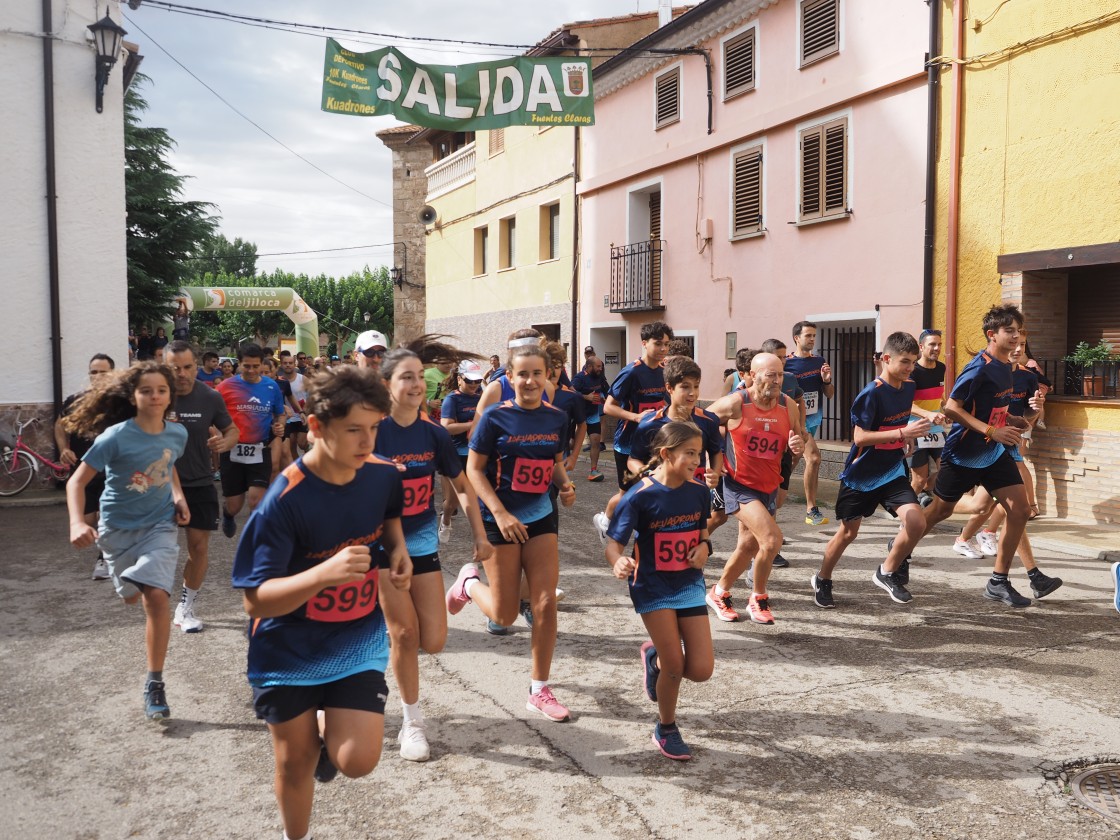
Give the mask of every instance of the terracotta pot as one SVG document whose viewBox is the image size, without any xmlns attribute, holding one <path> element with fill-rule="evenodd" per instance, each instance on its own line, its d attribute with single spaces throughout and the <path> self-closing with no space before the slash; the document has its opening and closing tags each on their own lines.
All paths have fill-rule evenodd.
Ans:
<svg viewBox="0 0 1120 840">
<path fill-rule="evenodd" d="M 1099 397 L 1104 396 L 1105 384 L 1105 376 L 1096 376 L 1084 375 L 1082 378 L 1082 395 L 1088 397 Z"/>
</svg>

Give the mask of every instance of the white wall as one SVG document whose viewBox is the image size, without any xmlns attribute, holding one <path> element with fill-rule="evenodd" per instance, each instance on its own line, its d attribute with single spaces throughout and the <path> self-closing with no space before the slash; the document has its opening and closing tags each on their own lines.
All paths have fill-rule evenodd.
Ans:
<svg viewBox="0 0 1120 840">
<path fill-rule="evenodd" d="M 115 65 L 105 90 L 103 113 L 95 111 L 94 49 L 86 27 L 105 15 L 106 0 L 53 0 L 56 172 L 63 381 L 64 395 L 85 386 L 88 357 L 106 351 L 122 366 L 127 364 L 127 319 L 123 121 L 123 58 Z M 4 18 L 0 26 L 0 142 L 4 157 L 0 167 L 0 355 L 0 404 L 50 402 L 52 398 L 50 303 L 46 192 L 42 17 L 40 0 L 4 2 Z M 119 1 L 108 2 L 112 17 L 121 23 Z"/>
</svg>

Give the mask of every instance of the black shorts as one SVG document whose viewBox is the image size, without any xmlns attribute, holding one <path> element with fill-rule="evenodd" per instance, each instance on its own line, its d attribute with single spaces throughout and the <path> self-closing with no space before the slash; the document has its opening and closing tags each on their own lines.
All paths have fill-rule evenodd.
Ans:
<svg viewBox="0 0 1120 840">
<path fill-rule="evenodd" d="M 679 618 L 685 618 L 701 616 L 707 616 L 707 606 L 699 607 L 681 608 L 675 609 L 676 616 Z"/>
<path fill-rule="evenodd" d="M 944 459 L 937 476 L 934 494 L 945 501 L 955 503 L 967 492 L 977 486 L 982 486 L 994 497 L 997 490 L 1007 487 L 1024 484 L 1016 464 L 1006 449 L 993 464 L 982 468 L 973 468 L 960 466 Z"/>
<path fill-rule="evenodd" d="M 780 488 L 788 491 L 793 470 L 793 457 L 791 452 L 787 447 L 784 452 L 781 461 L 781 479 Z"/>
<path fill-rule="evenodd" d="M 834 508 L 837 520 L 848 521 L 870 517 L 880 504 L 894 516 L 900 507 L 909 504 L 918 505 L 917 498 L 906 476 L 899 476 L 881 487 L 868 491 L 860 491 L 852 488 L 842 482 Z"/>
<path fill-rule="evenodd" d="M 413 567 L 412 576 L 429 573 L 442 571 L 438 552 L 431 554 L 413 557 L 411 558 Z"/>
<path fill-rule="evenodd" d="M 296 434 L 304 434 L 308 432 L 308 427 L 305 423 L 294 421 L 290 421 L 285 424 L 283 435 L 283 439 L 286 440 Z"/>
<path fill-rule="evenodd" d="M 461 464 L 462 469 L 465 474 L 469 455 L 469 449 L 467 453 L 460 453 L 459 457 Z"/>
<path fill-rule="evenodd" d="M 384 715 L 388 692 L 384 672 L 372 670 L 362 672 L 330 682 L 316 685 L 280 685 L 261 688 L 253 686 L 254 708 L 257 718 L 272 724 L 280 724 L 293 719 L 307 711 L 329 708 L 352 709 Z"/>
<path fill-rule="evenodd" d="M 272 463 L 270 453 L 266 454 L 260 464 L 245 464 L 232 461 L 229 452 L 220 454 L 220 471 L 223 497 L 241 496 L 251 487 L 268 488 L 271 478 Z"/>
<path fill-rule="evenodd" d="M 931 462 L 939 465 L 943 447 L 936 448 L 916 449 L 910 459 L 910 465 L 911 469 L 924 467 Z"/>
<path fill-rule="evenodd" d="M 99 504 L 100 498 L 105 488 L 105 474 L 99 472 L 88 482 L 85 488 L 84 509 L 84 515 L 95 514 L 99 512 Z"/>
<path fill-rule="evenodd" d="M 217 531 L 219 520 L 219 503 L 216 489 L 212 482 L 202 486 L 186 486 L 182 487 L 190 515 L 188 528 L 205 531 Z"/>
<path fill-rule="evenodd" d="M 629 457 L 629 453 L 623 453 L 615 449 L 613 454 L 616 466 L 617 479 L 618 487 L 623 490 L 630 489 L 625 479 L 626 474 L 628 470 L 627 464 Z"/>
<path fill-rule="evenodd" d="M 601 421 L 597 421 L 593 423 L 587 423 L 586 434 L 589 438 L 592 435 L 601 435 Z"/>
<path fill-rule="evenodd" d="M 540 519 L 526 524 L 529 539 L 542 535 L 558 533 L 556 522 L 551 512 Z M 491 545 L 499 546 L 504 545 L 516 545 L 517 543 L 505 539 L 495 521 L 483 519 L 484 527 L 487 538 Z"/>
</svg>

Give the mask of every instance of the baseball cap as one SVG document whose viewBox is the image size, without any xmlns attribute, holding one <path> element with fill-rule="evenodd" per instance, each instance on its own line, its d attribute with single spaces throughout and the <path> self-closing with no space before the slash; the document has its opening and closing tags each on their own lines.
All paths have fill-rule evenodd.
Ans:
<svg viewBox="0 0 1120 840">
<path fill-rule="evenodd" d="M 355 350 L 362 353 L 375 347 L 388 348 L 388 340 L 381 332 L 374 330 L 369 330 L 359 334 L 355 342 Z"/>
<path fill-rule="evenodd" d="M 458 374 L 465 379 L 476 381 L 481 381 L 484 377 L 484 373 L 480 365 L 476 362 L 472 360 L 462 360 L 458 367 Z"/>
<path fill-rule="evenodd" d="M 594 347 L 589 345 L 583 349 L 585 354 L 590 353 L 594 353 Z"/>
</svg>

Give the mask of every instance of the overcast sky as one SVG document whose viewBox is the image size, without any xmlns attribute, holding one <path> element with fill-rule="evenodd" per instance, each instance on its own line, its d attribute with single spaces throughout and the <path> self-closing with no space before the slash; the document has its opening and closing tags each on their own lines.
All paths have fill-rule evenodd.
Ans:
<svg viewBox="0 0 1120 840">
<path fill-rule="evenodd" d="M 143 123 L 167 129 L 177 145 L 170 162 L 187 177 L 186 198 L 215 203 L 224 236 L 255 242 L 260 254 L 368 245 L 392 242 L 391 154 L 374 133 L 398 122 L 392 117 L 358 117 L 323 113 L 320 109 L 325 39 L 185 15 L 143 5 L 135 12 L 122 2 L 128 39 L 139 44 L 144 60 L 140 71 L 152 79 L 139 89 L 151 105 Z M 315 4 L 290 0 L 193 0 L 188 5 L 271 19 L 395 34 L 518 44 L 535 44 L 563 23 L 657 9 L 657 0 L 555 0 L 545 3 L 510 0 L 417 0 L 407 3 L 342 0 Z M 259 258 L 258 271 L 280 268 L 298 273 L 342 276 L 368 266 L 391 265 L 392 247 L 388 245 L 355 251 Z M 454 64 L 485 60 L 517 53 L 453 45 L 409 44 L 358 36 L 337 38 L 344 46 L 363 53 L 393 43 L 418 62 Z M 320 173 L 246 122 L 172 60 L 167 52 L 249 118 L 292 149 L 364 196 Z"/>
</svg>

